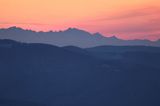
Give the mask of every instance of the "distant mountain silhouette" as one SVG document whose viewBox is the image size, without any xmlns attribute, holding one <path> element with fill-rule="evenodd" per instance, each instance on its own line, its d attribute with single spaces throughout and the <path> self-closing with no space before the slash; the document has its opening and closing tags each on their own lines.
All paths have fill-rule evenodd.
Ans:
<svg viewBox="0 0 160 106">
<path fill-rule="evenodd" d="M 90 47 L 106 45 L 135 45 L 154 46 L 160 46 L 160 42 L 158 39 L 158 41 L 140 40 L 124 40 L 116 38 L 115 36 L 111 37 L 105 37 L 99 33 L 92 34 L 88 32 L 74 28 L 68 28 L 67 30 L 56 32 L 51 31 L 47 32 L 37 32 L 30 30 L 26 30 L 16 27 L 11 27 L 7 29 L 0 29 L 0 39 L 10 39 L 18 41 L 20 41 L 28 43 L 42 43 L 55 45 L 60 46 L 71 46 L 69 45 L 80 47 L 87 48 L 85 47 Z"/>
<path fill-rule="evenodd" d="M 160 94 L 160 61 L 160 47 L 131 46 L 103 46 L 91 48 L 82 49 L 82 48 L 72 46 L 60 47 L 45 44 L 35 43 L 22 43 L 10 40 L 0 40 L 0 106 L 45 106 L 67 106 L 160 106 L 160 100 L 159 102 Z"/>
</svg>

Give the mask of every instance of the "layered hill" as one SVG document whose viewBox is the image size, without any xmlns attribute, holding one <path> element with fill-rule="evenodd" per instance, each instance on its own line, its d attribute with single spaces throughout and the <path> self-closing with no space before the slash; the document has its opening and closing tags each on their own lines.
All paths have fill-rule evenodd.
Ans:
<svg viewBox="0 0 160 106">
<path fill-rule="evenodd" d="M 72 46 L 60 47 L 45 44 L 33 43 L 22 43 L 10 40 L 0 40 L 0 95 L 0 105 L 5 106 L 21 106 L 19 105 L 28 106 L 73 106 L 159 106 L 160 90 L 159 92 L 160 84 L 160 65 L 159 61 L 160 59 L 160 48 L 156 47 L 132 46 L 133 47 L 123 46 L 104 46 L 84 49 L 77 47 Z"/>
<path fill-rule="evenodd" d="M 70 28 L 66 30 L 62 31 L 55 32 L 51 31 L 47 32 L 37 32 L 30 30 L 25 30 L 21 28 L 15 27 L 9 27 L 11 28 L 4 29 L 0 29 L 0 39 L 10 39 L 18 41 L 20 41 L 28 43 L 42 43 L 54 45 L 61 46 L 75 46 L 84 48 L 91 47 L 107 45 L 128 45 L 133 45 L 154 46 L 160 46 L 160 41 L 139 40 L 123 40 L 116 37 L 115 36 L 111 37 L 106 37 L 103 35 L 99 33 L 92 34 L 88 32 L 78 29 L 74 28 Z"/>
</svg>

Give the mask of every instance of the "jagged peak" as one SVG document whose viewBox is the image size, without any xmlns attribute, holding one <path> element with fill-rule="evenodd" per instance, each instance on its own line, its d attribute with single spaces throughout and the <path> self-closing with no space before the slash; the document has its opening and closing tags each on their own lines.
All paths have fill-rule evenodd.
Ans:
<svg viewBox="0 0 160 106">
<path fill-rule="evenodd" d="M 83 30 L 76 28 L 71 28 L 71 27 L 67 29 L 62 32 L 75 32 L 76 33 L 77 32 L 90 34 L 90 33 L 84 30 Z"/>
<path fill-rule="evenodd" d="M 107 38 L 114 39 L 120 39 L 118 38 L 114 35 L 110 37 Z"/>
<path fill-rule="evenodd" d="M 156 41 L 156 42 L 160 42 L 160 39 L 159 39 L 157 40 Z"/>
<path fill-rule="evenodd" d="M 32 32 L 36 32 L 36 31 L 29 29 L 24 29 L 20 27 L 14 26 L 10 26 L 12 27 L 5 28 L 1 28 L 0 30 L 4 30 L 15 31 L 25 31 Z"/>
<path fill-rule="evenodd" d="M 9 27 L 8 29 L 13 30 L 25 30 L 21 28 L 16 26 L 11 26 L 13 27 Z"/>
<path fill-rule="evenodd" d="M 70 27 L 65 30 L 63 31 L 83 31 L 77 28 L 74 28 Z"/>
<path fill-rule="evenodd" d="M 96 36 L 103 36 L 101 33 L 97 32 L 92 35 Z"/>
</svg>

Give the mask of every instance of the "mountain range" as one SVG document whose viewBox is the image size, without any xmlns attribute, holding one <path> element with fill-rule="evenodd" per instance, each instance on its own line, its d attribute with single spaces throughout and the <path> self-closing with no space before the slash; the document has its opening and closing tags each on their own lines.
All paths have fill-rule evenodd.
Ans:
<svg viewBox="0 0 160 106">
<path fill-rule="evenodd" d="M 159 102 L 160 94 L 160 61 L 160 47 L 134 46 L 101 46 L 89 48 L 81 48 L 73 46 L 69 46 L 61 47 L 45 44 L 35 43 L 24 43 L 11 40 L 0 40 L 0 106 L 160 106 L 160 100 Z"/>
<path fill-rule="evenodd" d="M 21 28 L 15 27 L 12 27 L 4 29 L 0 29 L 0 39 L 10 39 L 22 42 L 31 43 L 41 43 L 54 45 L 59 46 L 70 46 L 70 45 L 79 47 L 84 48 L 99 46 L 108 45 L 115 45 L 122 46 L 126 45 L 135 46 L 135 45 L 142 46 L 160 46 L 160 40 L 155 41 L 145 40 L 123 40 L 118 38 L 114 36 L 110 37 L 106 37 L 103 35 L 99 33 L 96 33 L 92 34 L 86 31 L 74 28 L 69 28 L 66 30 L 62 31 L 58 31 L 52 32 L 54 31 L 42 32 L 43 31 L 38 32 L 30 30 L 25 30 Z"/>
</svg>

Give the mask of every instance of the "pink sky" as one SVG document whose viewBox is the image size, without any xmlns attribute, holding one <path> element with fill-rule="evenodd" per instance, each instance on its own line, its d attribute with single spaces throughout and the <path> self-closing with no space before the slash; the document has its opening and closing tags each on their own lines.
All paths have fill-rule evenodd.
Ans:
<svg viewBox="0 0 160 106">
<path fill-rule="evenodd" d="M 92 33 L 99 32 L 107 36 L 111 36 L 115 35 L 120 38 L 127 39 L 145 39 L 156 40 L 160 39 L 160 1 L 158 0 L 113 0 L 115 1 L 109 0 L 0 0 L 0 26 L 1 28 L 13 26 L 16 26 L 28 29 L 48 31 L 49 30 L 63 30 L 69 27 L 74 27 L 78 28 L 83 29 Z"/>
</svg>

